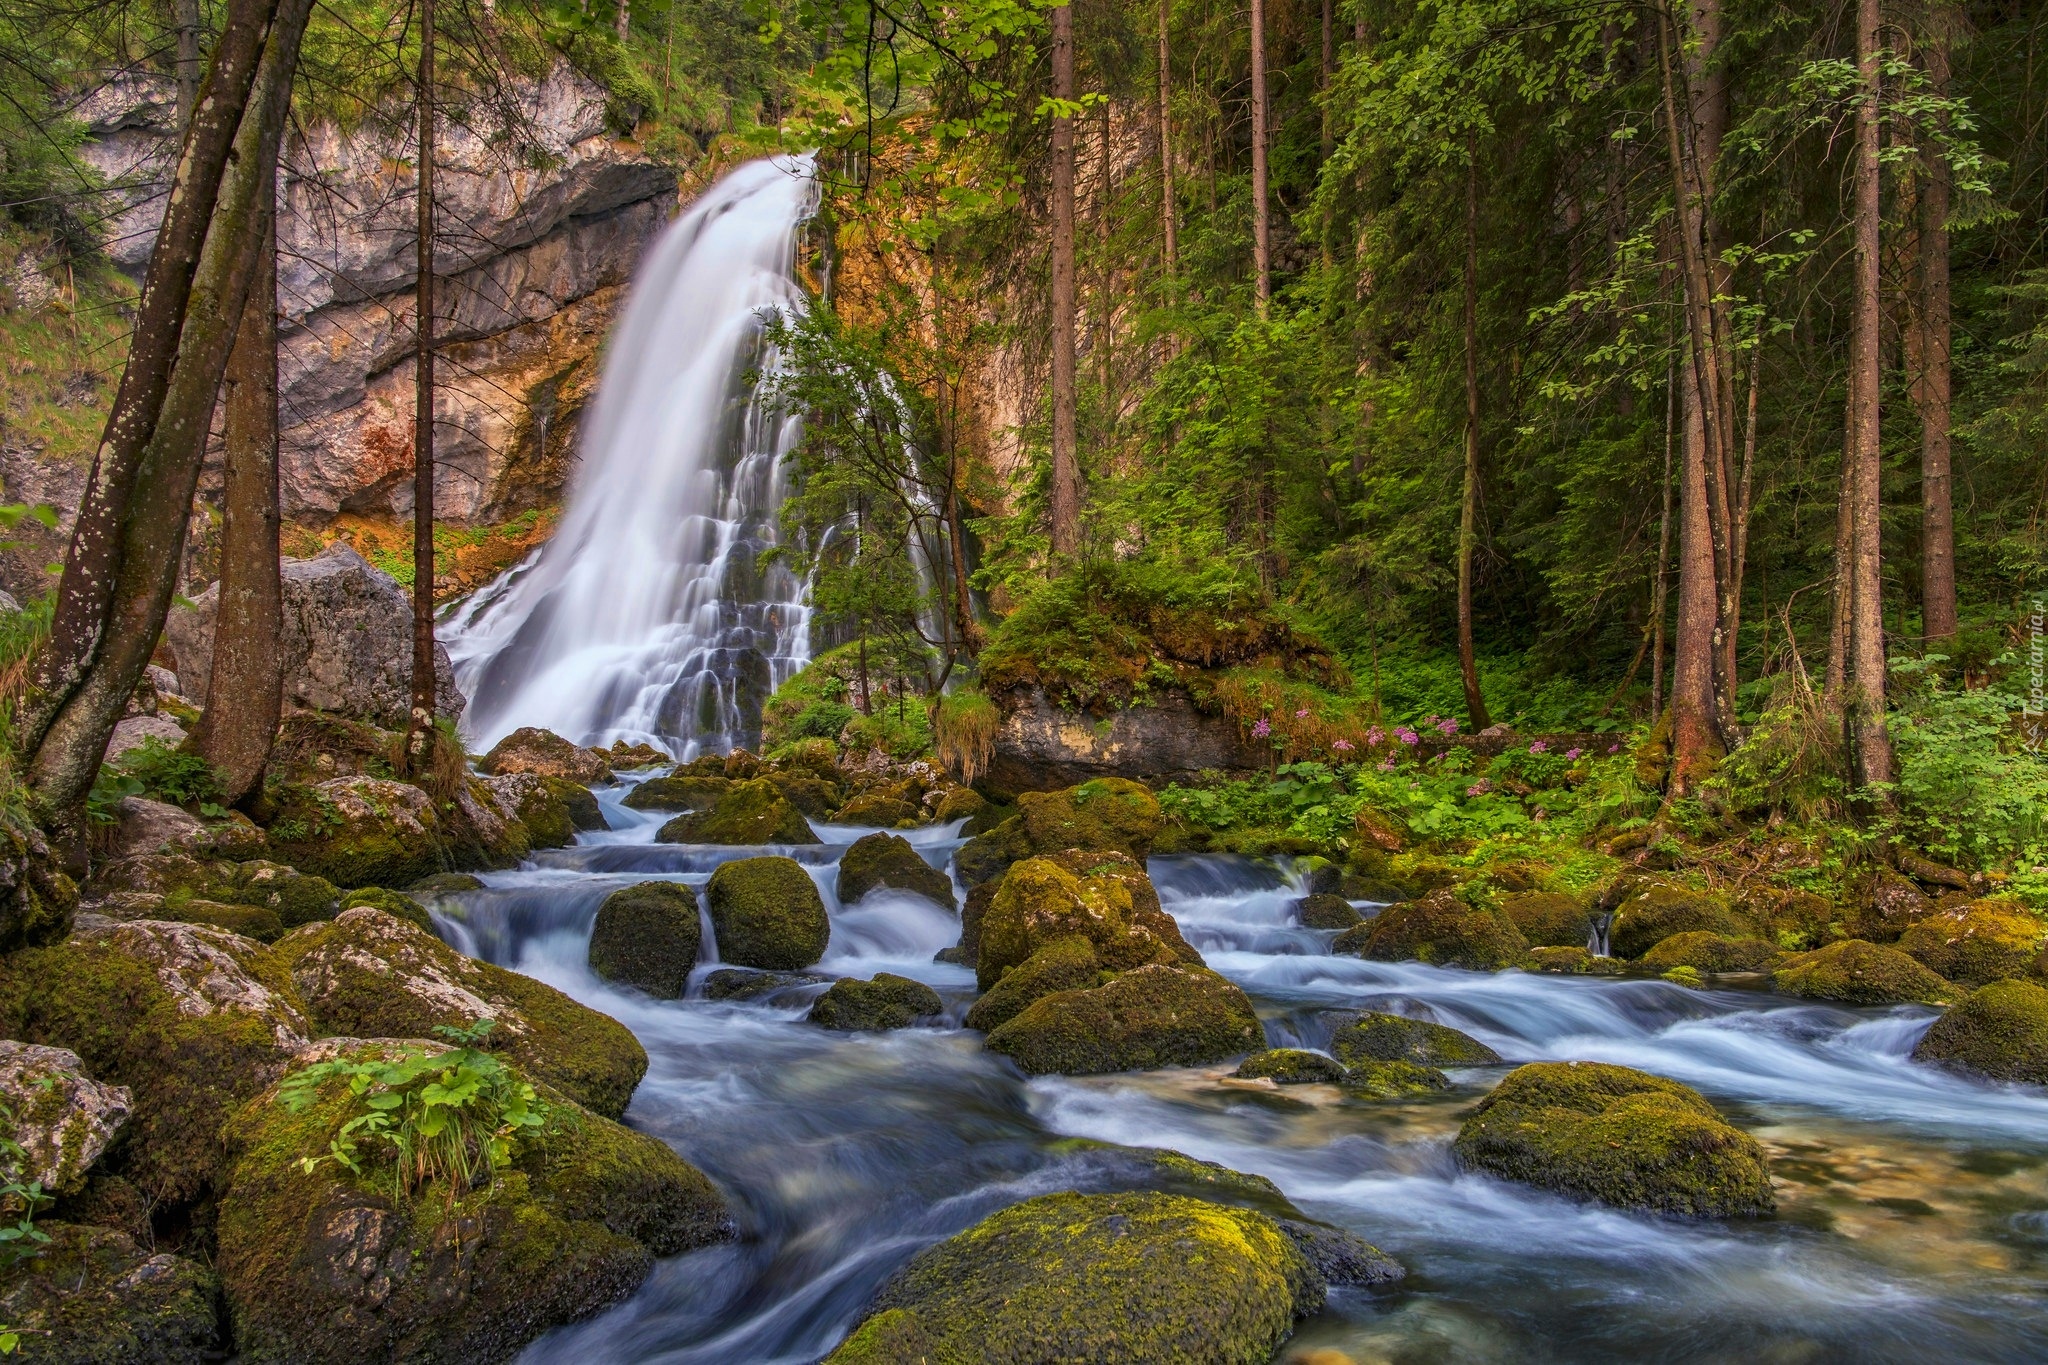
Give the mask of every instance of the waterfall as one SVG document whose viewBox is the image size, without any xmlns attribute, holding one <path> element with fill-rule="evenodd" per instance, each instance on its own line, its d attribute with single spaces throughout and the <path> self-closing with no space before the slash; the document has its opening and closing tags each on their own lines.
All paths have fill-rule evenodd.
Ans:
<svg viewBox="0 0 2048 1365">
<path fill-rule="evenodd" d="M 817 190 L 809 158 L 777 157 L 740 166 L 708 190 L 659 237 L 637 273 L 622 320 L 611 338 L 560 527 L 547 546 L 453 611 L 439 630 L 469 701 L 464 737 L 481 749 L 521 726 L 543 726 L 582 744 L 651 741 L 687 757 L 757 742 L 762 703 L 809 659 L 809 611 L 800 581 L 782 564 L 759 567 L 759 556 L 778 541 L 777 514 L 786 492 L 782 462 L 800 433 L 798 420 L 775 410 L 757 377 L 776 374 L 778 358 L 762 339 L 765 311 L 803 306 L 793 274 L 796 229 L 815 207 Z"/>
</svg>

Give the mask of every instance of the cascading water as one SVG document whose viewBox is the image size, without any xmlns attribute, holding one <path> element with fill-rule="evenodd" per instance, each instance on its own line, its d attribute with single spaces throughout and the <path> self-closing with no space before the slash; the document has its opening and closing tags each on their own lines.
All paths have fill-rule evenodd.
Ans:
<svg viewBox="0 0 2048 1365">
<path fill-rule="evenodd" d="M 440 629 L 469 700 L 465 738 L 482 749 L 520 726 L 542 726 L 582 743 L 646 740 L 691 756 L 755 740 L 761 705 L 809 656 L 809 613 L 800 583 L 784 565 L 758 566 L 759 555 L 778 541 L 777 514 L 785 493 L 782 466 L 800 427 L 767 400 L 778 357 L 763 342 L 764 313 L 803 305 L 792 275 L 795 231 L 816 205 L 817 189 L 808 158 L 772 158 L 739 167 L 710 189 L 661 236 L 641 268 L 608 352 L 562 526 L 538 554 L 460 607 Z"/>
</svg>

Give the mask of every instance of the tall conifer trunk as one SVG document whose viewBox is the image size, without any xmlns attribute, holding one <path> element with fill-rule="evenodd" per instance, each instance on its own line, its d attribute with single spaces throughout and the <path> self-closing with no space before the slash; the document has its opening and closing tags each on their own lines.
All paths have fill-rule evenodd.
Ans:
<svg viewBox="0 0 2048 1365">
<path fill-rule="evenodd" d="M 1923 636 L 1929 641 L 1951 640 L 1958 632 L 1951 469 L 1951 320 L 1948 218 L 1950 199 L 1950 169 L 1937 147 L 1926 159 L 1926 180 L 1920 203 L 1919 255 L 1919 347 L 1921 363 L 1914 390 L 1921 426 Z M 1929 82 L 1937 94 L 1947 95 L 1950 73 L 1948 15 L 1937 11 L 1924 55 Z"/>
<path fill-rule="evenodd" d="M 1261 318 L 1266 315 L 1271 295 L 1271 252 L 1268 178 L 1269 101 L 1267 85 L 1264 0 L 1251 0 L 1250 35 L 1252 125 L 1252 186 L 1254 217 L 1254 256 L 1257 306 Z"/>
<path fill-rule="evenodd" d="M 1851 369 L 1852 376 L 1843 492 L 1850 505 L 1847 680 L 1847 722 L 1855 778 L 1864 786 L 1891 781 L 1892 759 L 1885 721 L 1885 652 L 1882 621 L 1880 524 L 1880 399 L 1881 395 L 1880 278 L 1880 13 L 1878 0 L 1859 0 L 1855 24 L 1860 93 L 1855 125 Z"/>
<path fill-rule="evenodd" d="M 1169 41 L 1171 0 L 1158 0 L 1158 128 L 1162 202 L 1163 252 L 1164 272 L 1170 279 L 1177 274 L 1177 215 L 1171 133 L 1171 74 Z"/>
<path fill-rule="evenodd" d="M 1473 619 L 1473 562 L 1476 544 L 1480 470 L 1479 412 L 1480 406 L 1477 361 L 1477 236 L 1478 188 L 1475 139 L 1468 137 L 1465 218 L 1465 254 L 1463 317 L 1465 403 L 1464 464 L 1457 561 L 1458 607 L 1458 648 L 1467 715 L 1474 731 L 1487 729 L 1491 723 L 1477 679 Z"/>
<path fill-rule="evenodd" d="M 1055 556 L 1072 556 L 1079 548 L 1080 488 L 1076 427 L 1075 129 L 1074 119 L 1062 111 L 1053 118 L 1051 179 L 1052 211 L 1051 309 L 1052 313 L 1051 398 L 1051 542 Z M 1074 60 L 1071 5 L 1060 5 L 1052 10 L 1052 92 L 1055 99 L 1071 102 L 1075 97 Z"/>
<path fill-rule="evenodd" d="M 415 350 L 413 647 L 412 652 L 411 719 L 406 751 L 416 773 L 425 764 L 436 707 L 434 609 L 434 350 L 435 307 L 434 288 L 435 207 L 434 189 L 435 117 L 435 22 L 433 0 L 420 0 L 421 41 L 418 72 L 416 345 Z"/>
</svg>

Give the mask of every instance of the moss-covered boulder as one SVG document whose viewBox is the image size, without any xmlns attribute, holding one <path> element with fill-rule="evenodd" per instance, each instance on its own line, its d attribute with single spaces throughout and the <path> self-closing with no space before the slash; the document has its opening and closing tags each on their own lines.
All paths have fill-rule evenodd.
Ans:
<svg viewBox="0 0 2048 1365">
<path fill-rule="evenodd" d="M 685 884 L 667 881 L 646 881 L 613 892 L 598 909 L 588 949 L 588 965 L 600 977 L 636 987 L 658 998 L 681 998 L 700 950 L 701 920 L 697 891 Z"/>
<path fill-rule="evenodd" d="M 2027 980 L 2004 980 L 1978 988 L 1934 1022 L 1913 1052 L 1913 1060 L 1937 1064 L 1997 1080 L 2048 1085 L 2048 988 Z"/>
<path fill-rule="evenodd" d="M 293 866 L 342 887 L 407 885 L 443 868 L 451 841 L 426 791 L 409 784 L 361 776 L 331 779 L 308 787 L 288 787 L 268 831 L 272 852 Z"/>
<path fill-rule="evenodd" d="M 1624 966 L 1618 959 L 1596 956 L 1589 949 L 1582 947 L 1534 947 L 1521 964 L 1527 970 L 1551 974 L 1610 976 L 1622 974 Z"/>
<path fill-rule="evenodd" d="M 582 1105 L 612 1118 L 620 1115 L 647 1067 L 646 1051 L 623 1025 L 530 977 L 469 958 L 412 924 L 370 907 L 345 911 L 330 923 L 307 926 L 281 939 L 273 950 L 321 1035 L 363 1038 L 435 1038 L 439 1027 L 465 1028 L 486 1019 L 494 1021 L 492 1048 Z"/>
<path fill-rule="evenodd" d="M 162 902 L 147 914 L 134 917 L 212 926 L 263 943 L 272 943 L 287 931 L 275 912 L 263 907 L 223 903 L 192 897 Z"/>
<path fill-rule="evenodd" d="M 645 742 L 638 742 L 629 745 L 623 740 L 616 740 L 608 748 L 595 750 L 615 772 L 627 771 L 673 764 L 673 756 Z"/>
<path fill-rule="evenodd" d="M 1304 928 L 1330 930 L 1345 930 L 1360 924 L 1363 918 L 1347 899 L 1335 894 L 1318 892 L 1307 896 L 1297 903 L 1296 911 L 1299 924 Z"/>
<path fill-rule="evenodd" d="M 85 1075 L 83 1060 L 69 1050 L 0 1039 L 0 1103 L 4 1103 L 8 1121 L 3 1135 L 20 1149 L 9 1165 L 9 1174 L 20 1181 L 40 1183 L 45 1193 L 72 1196 L 84 1187 L 88 1172 L 125 1124 L 132 1109 L 132 1093 L 124 1087 L 105 1084 Z"/>
<path fill-rule="evenodd" d="M 848 848 L 839 865 L 837 894 L 841 904 L 852 904 L 879 887 L 912 892 L 954 911 L 957 907 L 950 878 L 925 860 L 907 840 L 884 832 L 864 836 Z"/>
<path fill-rule="evenodd" d="M 965 1020 L 967 1027 L 990 1032 L 1016 1016 L 1036 1000 L 1060 991 L 1083 990 L 1101 984 L 1106 977 L 1093 944 L 1083 935 L 1071 935 L 1046 943 L 1022 964 L 1008 970 L 969 1010 Z"/>
<path fill-rule="evenodd" d="M 919 807 L 897 797 L 881 792 L 869 792 L 856 795 L 837 808 L 831 817 L 833 823 L 858 826 L 876 826 L 886 829 L 915 827 L 922 822 Z"/>
<path fill-rule="evenodd" d="M 1584 947 L 1590 939 L 1592 925 L 1587 904 L 1579 898 L 1561 893 L 1526 890 L 1511 893 L 1500 897 L 1500 907 L 1514 923 L 1532 947 Z"/>
<path fill-rule="evenodd" d="M 1958 994 L 1952 986 L 1919 962 L 1896 948 L 1854 940 L 1847 940 L 1781 960 L 1772 973 L 1775 988 L 1783 993 L 1856 1005 L 1885 1005 L 1903 1003 L 1946 1003 Z"/>
<path fill-rule="evenodd" d="M 381 887 L 366 887 L 347 892 L 341 899 L 340 911 L 363 908 L 375 909 L 403 920 L 431 933 L 433 929 L 431 917 L 421 902 L 404 893 Z"/>
<path fill-rule="evenodd" d="M 757 857 L 727 862 L 716 868 L 705 890 L 720 962 L 772 970 L 795 970 L 811 966 L 823 957 L 830 939 L 830 922 L 817 886 L 803 866 L 786 857 Z"/>
<path fill-rule="evenodd" d="M 530 848 L 556 848 L 573 844 L 579 825 L 562 793 L 568 791 L 579 792 L 594 810 L 596 804 L 587 789 L 565 779 L 543 777 L 529 773 L 513 773 L 485 779 L 482 785 L 489 792 L 498 811 L 507 821 L 517 822 L 524 830 Z M 602 828 L 602 814 L 597 817 Z"/>
<path fill-rule="evenodd" d="M 1195 966 L 1207 965 L 1201 955 L 1185 939 L 1176 920 L 1163 909 L 1157 892 L 1142 861 L 1122 851 L 1071 849 L 1041 855 L 1079 878 L 1110 878 L 1121 884 L 1131 899 L 1131 921 L 1142 941 L 1128 945 L 1124 953 L 1110 953 L 1111 966 L 1148 960 L 1172 961 Z"/>
<path fill-rule="evenodd" d="M 963 819 L 970 819 L 989 808 L 989 802 L 982 794 L 967 786 L 957 786 L 947 790 L 940 798 L 934 811 L 934 823 L 944 824 Z"/>
<path fill-rule="evenodd" d="M 1129 855 L 1069 851 L 1058 856 L 1028 859 L 1011 867 L 970 928 L 963 917 L 963 942 L 973 939 L 978 980 L 984 988 L 992 987 L 1004 974 L 1055 940 L 1077 935 L 1090 941 L 1104 969 L 1119 972 L 1149 963 L 1200 966 L 1201 960 L 1157 902 L 1156 891 Z M 969 913 L 980 908 L 978 896 L 970 895 Z"/>
<path fill-rule="evenodd" d="M 525 726 L 499 741 L 478 763 L 479 770 L 488 775 L 525 774 L 568 779 L 585 786 L 612 782 L 614 776 L 605 751 L 584 748 L 542 728 Z"/>
<path fill-rule="evenodd" d="M 755 999 L 793 988 L 827 983 L 832 979 L 815 973 L 759 970 L 742 968 L 721 968 L 707 973 L 701 985 L 705 999 L 716 1001 L 742 1001 Z"/>
<path fill-rule="evenodd" d="M 657 842 L 732 845 L 807 845 L 821 842 L 801 812 L 783 797 L 771 782 L 759 778 L 735 782 L 707 808 L 688 811 L 665 823 L 656 835 Z"/>
<path fill-rule="evenodd" d="M 1345 1093 L 1356 1098 L 1376 1101 L 1409 1098 L 1449 1089 L 1452 1082 L 1439 1068 L 1403 1061 L 1390 1061 L 1363 1061 L 1347 1068 L 1340 1084 Z"/>
<path fill-rule="evenodd" d="M 1596 1063 L 1530 1063 L 1510 1073 L 1464 1123 L 1453 1149 L 1466 1168 L 1618 1207 L 1698 1217 L 1757 1216 L 1776 1207 L 1764 1151 L 1753 1138 L 1725 1122 L 1702 1096 L 1682 1084 L 1628 1068 Z"/>
<path fill-rule="evenodd" d="M 988 1034 L 985 1045 L 1032 1074 L 1091 1074 L 1204 1064 L 1265 1047 L 1265 1034 L 1250 1001 L 1236 985 L 1206 969 L 1152 964 L 1131 970 L 1098 987 L 1057 992 L 1042 997 Z"/>
<path fill-rule="evenodd" d="M 79 896 L 77 886 L 62 869 L 39 830 L 18 827 L 28 822 L 0 821 L 0 952 L 58 942 L 70 932 Z"/>
<path fill-rule="evenodd" d="M 39 1226 L 50 1239 L 37 1256 L 0 1271 L 0 1320 L 22 1335 L 21 1360 L 67 1365 L 195 1365 L 220 1358 L 216 1312 L 217 1283 L 213 1274 L 193 1259 L 140 1249 L 127 1233 L 107 1227 L 44 1223 Z"/>
<path fill-rule="evenodd" d="M 916 1257 L 886 1288 L 850 1337 L 828 1359 L 829 1365 L 903 1365 L 923 1361 L 1015 1365 L 1116 1360 L 1121 1365 L 1267 1365 L 1297 1320 L 1321 1307 L 1326 1284 L 1291 1238 L 1266 1214 L 1156 1192 L 1045 1194 L 1004 1210 Z"/>
<path fill-rule="evenodd" d="M 1017 813 L 963 845 L 955 857 L 962 883 L 971 887 L 999 876 L 1015 862 L 1038 855 L 1072 849 L 1121 852 L 1143 860 L 1165 823 L 1158 801 L 1143 784 L 1106 777 L 1053 793 L 1025 793 L 1018 798 Z"/>
<path fill-rule="evenodd" d="M 1494 971 L 1514 964 L 1526 954 L 1529 945 L 1515 924 L 1501 909 L 1487 902 L 1471 903 L 1450 888 L 1440 888 L 1416 900 L 1388 907 L 1378 917 L 1339 936 L 1332 946 L 1334 953 L 1354 953 L 1370 960 L 1389 961 L 1417 960 L 1434 965 Z"/>
<path fill-rule="evenodd" d="M 1610 948 L 1616 957 L 1637 959 L 1671 935 L 1690 932 L 1707 932 L 1732 937 L 1755 937 L 1755 928 L 1746 917 L 1716 896 L 1669 882 L 1645 881 L 1634 884 L 1614 907 L 1614 919 L 1610 928 Z"/>
<path fill-rule="evenodd" d="M 1402 1062 L 1431 1067 L 1455 1067 L 1493 1065 L 1503 1060 L 1492 1048 L 1457 1029 L 1427 1021 L 1367 1011 L 1348 1020 L 1334 1031 L 1329 1051 L 1341 1062 L 1353 1066 L 1376 1062 Z"/>
<path fill-rule="evenodd" d="M 623 802 L 630 809 L 666 812 L 685 812 L 709 810 L 734 784 L 723 776 L 705 776 L 679 772 L 665 777 L 650 778 L 635 785 Z"/>
<path fill-rule="evenodd" d="M 764 771 L 763 776 L 774 784 L 779 792 L 806 817 L 819 820 L 829 820 L 842 801 L 841 789 L 836 782 L 807 768 Z"/>
<path fill-rule="evenodd" d="M 260 944 L 213 927 L 156 921 L 134 921 L 82 928 L 64 943 L 15 953 L 0 964 L 0 1033 L 27 1042 L 66 1049 L 80 1057 L 87 1074 L 102 1082 L 127 1088 L 133 1098 L 127 1138 L 120 1149 L 121 1172 L 152 1201 L 175 1207 L 200 1197 L 216 1174 L 219 1130 L 228 1113 L 272 1082 L 313 1032 L 289 975 Z"/>
<path fill-rule="evenodd" d="M 216 902 L 261 907 L 274 911 L 285 930 L 333 917 L 339 911 L 341 892 L 331 881 L 267 859 L 206 864 L 202 877 L 170 892 L 168 899 L 175 903 L 182 888 L 195 896 Z"/>
<path fill-rule="evenodd" d="M 909 1027 L 921 1020 L 936 1018 L 944 1009 L 939 995 L 923 983 L 892 973 L 878 973 L 872 980 L 838 979 L 813 1005 L 806 1019 L 825 1028 L 843 1031 L 880 1031 Z"/>
<path fill-rule="evenodd" d="M 1269 1079 L 1280 1085 L 1323 1083 L 1332 1085 L 1345 1079 L 1346 1068 L 1334 1059 L 1321 1053 L 1301 1049 L 1283 1048 L 1255 1053 L 1245 1059 L 1232 1074 L 1237 1079 Z"/>
<path fill-rule="evenodd" d="M 1939 976 L 1972 987 L 2026 975 L 2048 939 L 2048 925 L 2013 898 L 1987 898 L 1936 911 L 1906 928 L 1896 945 Z"/>
<path fill-rule="evenodd" d="M 1742 973 L 1768 970 L 1787 955 L 1774 944 L 1757 938 L 1740 938 L 1703 931 L 1693 931 L 1670 936 L 1656 945 L 1640 959 L 1643 966 L 1661 972 L 1684 968 L 1706 973 Z"/>
<path fill-rule="evenodd" d="M 543 1088 L 544 1126 L 537 1135 L 518 1138 L 510 1167 L 484 1188 L 456 1192 L 436 1185 L 398 1200 L 388 1156 L 374 1152 L 360 1177 L 326 1161 L 306 1171 L 301 1159 L 319 1157 L 359 1103 L 336 1078 L 314 1104 L 295 1114 L 268 1094 L 243 1107 L 226 1132 L 230 1172 L 220 1200 L 217 1261 L 242 1360 L 252 1365 L 324 1365 L 375 1359 L 429 1360 L 454 1365 L 503 1361 L 550 1327 L 576 1320 L 629 1295 L 650 1271 L 654 1257 L 690 1250 L 731 1234 L 723 1201 L 711 1183 L 659 1141 L 611 1122 Z M 349 1057 L 390 1056 L 395 1044 L 362 1044 Z"/>
<path fill-rule="evenodd" d="M 413 894 L 430 898 L 481 890 L 487 885 L 477 876 L 467 873 L 438 873 L 413 883 L 407 890 Z"/>
<path fill-rule="evenodd" d="M 1886 945 L 1896 942 L 1907 929 L 1936 910 L 1936 903 L 1912 880 L 1893 869 L 1882 865 L 1870 867 L 1850 880 L 1844 888 L 1841 909 L 1845 930 L 1851 937 Z"/>
</svg>

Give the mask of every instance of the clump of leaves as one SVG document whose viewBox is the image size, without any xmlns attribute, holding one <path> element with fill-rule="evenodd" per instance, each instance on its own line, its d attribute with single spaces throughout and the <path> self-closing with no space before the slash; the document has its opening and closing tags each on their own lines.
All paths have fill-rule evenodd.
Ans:
<svg viewBox="0 0 2048 1365">
<path fill-rule="evenodd" d="M 329 1160 L 362 1179 L 388 1162 L 393 1195 L 402 1200 L 438 1183 L 451 1206 L 458 1194 L 491 1184 L 513 1158 L 516 1138 L 543 1126 L 547 1114 L 533 1087 L 483 1046 L 496 1021 L 485 1019 L 465 1028 L 441 1026 L 435 1030 L 456 1045 L 438 1054 L 415 1048 L 383 1059 L 336 1058 L 297 1071 L 280 1086 L 277 1099 L 292 1113 L 301 1113 L 320 1101 L 330 1084 L 343 1080 L 358 1109 L 335 1133 L 324 1156 L 301 1158 L 301 1167 L 309 1172 Z"/>
<path fill-rule="evenodd" d="M 197 808 L 202 814 L 217 818 L 227 813 L 215 803 L 222 792 L 218 773 L 200 755 L 168 745 L 153 735 L 119 757 L 111 766 L 116 770 L 100 800 L 89 799 L 89 810 L 117 806 L 122 795 L 143 795 L 175 805 Z M 103 796 L 113 796 L 109 807 Z"/>
<path fill-rule="evenodd" d="M 50 1237 L 34 1226 L 34 1217 L 55 1200 L 43 1190 L 39 1180 L 22 1181 L 27 1153 L 14 1136 L 14 1114 L 10 1107 L 0 1101 L 0 1216 L 14 1221 L 0 1224 L 0 1267 L 10 1268 L 38 1256 Z"/>
</svg>

